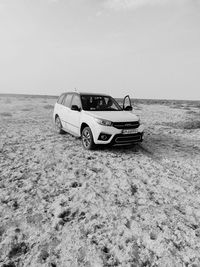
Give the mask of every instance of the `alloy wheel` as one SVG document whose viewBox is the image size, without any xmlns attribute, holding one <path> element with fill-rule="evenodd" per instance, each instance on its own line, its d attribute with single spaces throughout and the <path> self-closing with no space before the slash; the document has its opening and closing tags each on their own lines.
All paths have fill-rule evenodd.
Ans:
<svg viewBox="0 0 200 267">
<path fill-rule="evenodd" d="M 86 149 L 87 147 L 87 150 L 90 146 L 91 142 L 91 138 L 90 133 L 88 129 L 85 129 L 83 132 L 82 138 L 83 142 L 83 143 Z"/>
</svg>

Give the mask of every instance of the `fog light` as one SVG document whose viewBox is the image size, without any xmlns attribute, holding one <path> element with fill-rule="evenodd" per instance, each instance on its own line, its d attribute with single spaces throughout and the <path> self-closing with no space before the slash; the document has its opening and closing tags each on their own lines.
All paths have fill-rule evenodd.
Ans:
<svg viewBox="0 0 200 267">
<path fill-rule="evenodd" d="M 103 134 L 101 137 L 103 141 L 104 139 L 104 141 L 107 140 L 107 136 Z"/>
<path fill-rule="evenodd" d="M 99 136 L 98 140 L 104 141 L 108 141 L 111 136 L 110 134 L 101 133 Z"/>
</svg>

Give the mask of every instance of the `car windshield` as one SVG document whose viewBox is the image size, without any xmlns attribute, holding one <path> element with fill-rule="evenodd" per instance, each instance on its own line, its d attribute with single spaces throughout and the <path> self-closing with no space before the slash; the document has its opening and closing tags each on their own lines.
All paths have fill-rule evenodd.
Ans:
<svg viewBox="0 0 200 267">
<path fill-rule="evenodd" d="M 117 104 L 116 100 L 109 96 L 97 95 L 81 95 L 81 98 L 83 110 L 90 111 L 122 111 L 122 109 L 118 103 Z"/>
</svg>

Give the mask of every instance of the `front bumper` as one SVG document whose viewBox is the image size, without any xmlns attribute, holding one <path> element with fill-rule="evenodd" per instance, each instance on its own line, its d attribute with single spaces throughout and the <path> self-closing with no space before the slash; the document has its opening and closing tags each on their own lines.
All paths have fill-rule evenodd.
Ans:
<svg viewBox="0 0 200 267">
<path fill-rule="evenodd" d="M 115 135 L 111 142 L 111 145 L 116 146 L 129 145 L 135 143 L 144 141 L 143 140 L 143 133 L 136 133 L 134 134 L 126 134 L 128 135 L 121 134 Z"/>
<path fill-rule="evenodd" d="M 133 129 L 137 131 L 134 133 L 129 134 L 125 134 L 123 133 L 123 129 L 117 129 L 113 127 L 109 127 L 105 126 L 97 127 L 95 129 L 95 133 L 93 133 L 94 137 L 94 142 L 97 144 L 109 144 L 117 146 L 120 145 L 127 145 L 138 142 L 141 142 L 143 139 L 144 130 L 144 126 L 142 125 L 140 125 L 137 129 Z M 105 141 L 101 140 L 100 139 L 101 134 L 107 134 L 109 137 L 109 139 Z"/>
</svg>

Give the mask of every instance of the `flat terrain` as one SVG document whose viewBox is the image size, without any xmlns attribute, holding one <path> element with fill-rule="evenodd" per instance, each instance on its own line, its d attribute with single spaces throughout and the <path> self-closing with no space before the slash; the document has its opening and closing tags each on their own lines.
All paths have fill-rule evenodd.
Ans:
<svg viewBox="0 0 200 267">
<path fill-rule="evenodd" d="M 57 135 L 54 130 L 52 120 L 52 110 L 55 99 L 51 98 L 37 98 L 21 96 L 16 97 L 0 96 L 0 265 L 5 267 L 26 266 L 76 267 L 83 266 L 89 267 L 126 266 L 130 267 L 143 266 L 177 267 L 186 266 L 195 267 L 200 266 L 200 102 L 189 102 L 163 101 L 154 103 L 149 101 L 137 102 L 134 106 L 134 112 L 139 115 L 146 128 L 145 141 L 141 144 L 126 148 L 98 148 L 94 151 L 85 151 L 81 145 L 81 140 L 75 138 L 68 134 Z"/>
</svg>

